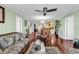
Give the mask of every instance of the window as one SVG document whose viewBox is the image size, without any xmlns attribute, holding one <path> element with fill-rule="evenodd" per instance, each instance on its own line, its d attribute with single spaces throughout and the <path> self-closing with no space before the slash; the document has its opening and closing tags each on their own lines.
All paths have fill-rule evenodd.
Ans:
<svg viewBox="0 0 79 59">
<path fill-rule="evenodd" d="M 65 39 L 74 39 L 74 16 L 72 15 L 73 16 L 66 17 L 65 20 Z"/>
<path fill-rule="evenodd" d="M 16 32 L 21 32 L 22 34 L 22 18 L 20 16 L 16 15 Z"/>
</svg>

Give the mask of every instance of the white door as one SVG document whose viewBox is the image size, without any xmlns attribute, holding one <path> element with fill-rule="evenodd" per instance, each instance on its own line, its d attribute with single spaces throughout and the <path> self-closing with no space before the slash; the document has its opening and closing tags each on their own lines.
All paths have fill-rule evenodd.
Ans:
<svg viewBox="0 0 79 59">
<path fill-rule="evenodd" d="M 72 15 L 73 16 L 66 17 L 65 20 L 65 39 L 74 39 L 74 16 Z"/>
<path fill-rule="evenodd" d="M 16 32 L 18 32 L 22 33 L 22 18 L 20 16 L 16 15 Z"/>
</svg>

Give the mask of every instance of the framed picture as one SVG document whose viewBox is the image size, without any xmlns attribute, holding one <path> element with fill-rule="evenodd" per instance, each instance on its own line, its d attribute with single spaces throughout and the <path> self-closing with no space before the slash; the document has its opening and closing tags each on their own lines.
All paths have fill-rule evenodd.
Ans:
<svg viewBox="0 0 79 59">
<path fill-rule="evenodd" d="M 5 10 L 1 5 L 0 7 L 0 23 L 4 23 L 5 15 Z"/>
</svg>

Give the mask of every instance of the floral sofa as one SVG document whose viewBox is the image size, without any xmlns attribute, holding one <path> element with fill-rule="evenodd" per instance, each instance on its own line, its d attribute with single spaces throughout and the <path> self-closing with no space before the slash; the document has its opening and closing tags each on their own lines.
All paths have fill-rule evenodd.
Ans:
<svg viewBox="0 0 79 59">
<path fill-rule="evenodd" d="M 18 54 L 24 46 L 28 44 L 28 39 L 25 37 L 26 36 L 21 33 L 9 33 L 11 34 L 4 35 L 0 35 L 0 54 Z"/>
</svg>

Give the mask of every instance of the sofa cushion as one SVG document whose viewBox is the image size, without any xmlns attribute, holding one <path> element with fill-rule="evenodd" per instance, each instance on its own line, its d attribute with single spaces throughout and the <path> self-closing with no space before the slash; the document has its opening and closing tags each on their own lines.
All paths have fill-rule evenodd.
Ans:
<svg viewBox="0 0 79 59">
<path fill-rule="evenodd" d="M 5 38 L 0 38 L 0 43 L 3 49 L 7 48 L 13 44 L 14 40 L 14 38 L 10 38 L 4 37 Z"/>
<path fill-rule="evenodd" d="M 22 41 L 17 41 L 16 43 L 8 48 L 7 47 L 3 53 L 4 54 L 18 54 L 25 45 L 26 44 Z"/>
</svg>

